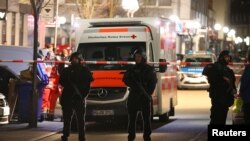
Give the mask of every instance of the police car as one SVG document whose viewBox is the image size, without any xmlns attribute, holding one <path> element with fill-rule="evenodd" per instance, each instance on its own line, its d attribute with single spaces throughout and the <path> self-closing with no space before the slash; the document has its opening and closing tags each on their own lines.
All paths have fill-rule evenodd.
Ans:
<svg viewBox="0 0 250 141">
<path fill-rule="evenodd" d="M 216 57 L 214 54 L 210 53 L 203 52 L 199 52 L 197 53 L 187 54 L 183 57 L 178 74 L 178 89 L 207 89 L 209 86 L 209 84 L 206 78 L 206 76 L 202 75 L 202 71 L 203 71 L 205 65 L 210 63 L 214 63 L 216 61 Z"/>
</svg>

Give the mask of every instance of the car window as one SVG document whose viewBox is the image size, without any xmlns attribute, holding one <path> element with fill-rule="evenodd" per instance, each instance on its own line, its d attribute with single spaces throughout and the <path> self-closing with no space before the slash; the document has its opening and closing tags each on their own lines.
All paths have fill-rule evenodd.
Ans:
<svg viewBox="0 0 250 141">
<path fill-rule="evenodd" d="M 4 66 L 0 66 L 0 92 L 4 94 L 6 97 L 6 95 L 8 92 L 8 86 L 10 78 L 17 79 L 19 79 L 17 75 L 9 69 L 8 68 Z"/>
<path fill-rule="evenodd" d="M 0 93 L 4 93 L 2 94 L 6 95 L 8 91 L 8 87 L 9 77 L 5 75 L 4 70 L 0 69 Z"/>
<path fill-rule="evenodd" d="M 212 62 L 212 58 L 196 57 L 191 57 L 193 58 L 186 58 L 186 62 Z"/>
<path fill-rule="evenodd" d="M 214 60 L 213 55 L 199 54 L 200 55 L 194 54 L 187 54 L 189 55 L 185 55 L 182 61 L 185 62 L 215 62 L 215 58 Z"/>
</svg>

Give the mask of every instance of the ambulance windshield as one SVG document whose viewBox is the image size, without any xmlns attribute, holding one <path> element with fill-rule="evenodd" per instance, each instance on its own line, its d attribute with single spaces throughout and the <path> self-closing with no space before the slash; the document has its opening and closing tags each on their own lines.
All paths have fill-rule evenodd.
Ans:
<svg viewBox="0 0 250 141">
<path fill-rule="evenodd" d="M 84 57 L 85 61 L 133 61 L 133 59 L 132 55 L 134 51 L 140 48 L 141 49 L 145 50 L 146 44 L 145 42 L 108 42 L 102 43 L 104 42 L 100 43 L 81 43 L 78 47 L 78 52 L 82 53 L 83 57 Z M 114 70 L 126 69 L 126 65 L 122 65 L 112 64 L 103 65 L 97 64 L 98 65 L 93 64 L 89 64 L 90 69 L 95 70 L 105 70 L 109 69 Z"/>
</svg>

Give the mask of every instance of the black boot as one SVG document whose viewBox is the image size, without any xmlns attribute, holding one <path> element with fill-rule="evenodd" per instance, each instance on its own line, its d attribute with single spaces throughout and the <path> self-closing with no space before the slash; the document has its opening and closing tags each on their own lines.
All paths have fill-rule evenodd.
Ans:
<svg viewBox="0 0 250 141">
<path fill-rule="evenodd" d="M 48 114 L 47 119 L 49 121 L 53 121 L 54 119 L 54 114 Z"/>
<path fill-rule="evenodd" d="M 68 141 L 68 138 L 67 137 L 61 136 L 61 141 Z"/>
<path fill-rule="evenodd" d="M 47 119 L 47 113 L 42 113 L 39 120 L 37 121 L 42 122 L 46 119 Z"/>
</svg>

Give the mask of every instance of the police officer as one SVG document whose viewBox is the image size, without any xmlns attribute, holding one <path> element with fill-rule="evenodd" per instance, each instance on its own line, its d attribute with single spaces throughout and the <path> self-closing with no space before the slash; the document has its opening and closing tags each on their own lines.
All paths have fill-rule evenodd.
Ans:
<svg viewBox="0 0 250 141">
<path fill-rule="evenodd" d="M 155 74 L 154 68 L 146 64 L 146 55 L 144 51 L 140 49 L 137 49 L 134 53 L 134 59 L 136 63 L 136 65 L 128 69 L 125 74 L 123 80 L 126 85 L 130 87 L 130 92 L 128 98 L 127 104 L 128 116 L 128 141 L 132 141 L 135 139 L 136 135 L 136 123 L 137 117 L 139 110 L 142 114 L 143 122 L 143 130 L 144 134 L 143 135 L 144 141 L 151 141 L 151 120 L 152 100 L 151 95 L 152 95 L 156 85 L 157 81 L 156 72 Z"/>
<path fill-rule="evenodd" d="M 62 53 L 61 54 L 59 58 L 58 56 L 58 61 L 68 61 L 70 56 L 69 55 L 68 50 L 67 49 L 63 49 Z M 58 69 L 59 75 L 66 66 L 67 68 L 67 64 L 59 63 L 58 65 Z"/>
<path fill-rule="evenodd" d="M 209 83 L 210 85 L 209 91 L 209 95 L 211 99 L 211 106 L 212 104 L 210 111 L 211 111 L 210 120 L 210 125 L 218 124 L 221 125 L 225 125 L 226 123 L 227 114 L 230 106 L 232 106 L 232 105 L 234 101 L 234 95 L 236 90 L 235 81 L 235 76 L 233 70 L 231 69 L 227 66 L 231 59 L 231 56 L 229 55 L 229 51 L 225 50 L 219 54 L 218 60 L 214 64 L 210 64 L 205 67 L 203 71 L 203 75 L 206 75 Z"/>
<path fill-rule="evenodd" d="M 92 75 L 88 68 L 84 66 L 80 63 L 83 59 L 80 53 L 75 52 L 71 54 L 70 61 L 71 62 L 70 66 L 63 69 L 61 74 L 60 75 L 59 83 L 63 86 L 63 89 L 62 94 L 60 98 L 60 102 L 62 109 L 63 116 L 64 122 L 63 131 L 63 135 L 61 138 L 62 141 L 67 141 L 67 139 L 70 133 L 70 125 L 73 114 L 73 112 L 75 112 L 77 119 L 79 139 L 79 141 L 85 141 L 85 110 L 86 106 L 85 102 L 85 98 L 89 92 L 90 86 L 91 81 L 93 80 Z"/>
<path fill-rule="evenodd" d="M 240 82 L 240 97 L 241 97 L 243 101 L 243 105 L 242 107 L 244 118 L 245 124 L 250 125 L 250 86 L 249 88 L 250 80 L 250 64 L 248 64 L 247 66 L 246 64 L 244 71 L 240 80 L 241 84 Z M 248 63 L 250 62 L 250 58 L 248 56 Z"/>
</svg>

